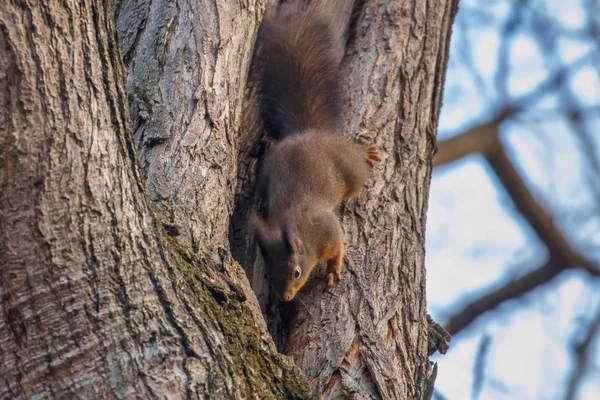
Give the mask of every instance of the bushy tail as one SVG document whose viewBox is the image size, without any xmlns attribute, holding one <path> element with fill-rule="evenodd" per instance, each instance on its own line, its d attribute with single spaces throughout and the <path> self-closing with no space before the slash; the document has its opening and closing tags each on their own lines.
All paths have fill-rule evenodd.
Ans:
<svg viewBox="0 0 600 400">
<path fill-rule="evenodd" d="M 259 33 L 259 52 L 262 65 L 261 80 L 261 113 L 267 133 L 276 140 L 311 129 L 335 131 L 341 129 L 342 117 L 341 82 L 338 56 L 339 46 L 332 30 L 331 21 L 320 13 L 293 3 L 284 3 L 275 13 L 265 18 Z"/>
</svg>

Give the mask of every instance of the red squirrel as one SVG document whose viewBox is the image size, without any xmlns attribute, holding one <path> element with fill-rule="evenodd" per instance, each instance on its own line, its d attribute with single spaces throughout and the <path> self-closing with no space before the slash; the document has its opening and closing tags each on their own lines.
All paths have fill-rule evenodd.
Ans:
<svg viewBox="0 0 600 400">
<path fill-rule="evenodd" d="M 336 44 L 331 23 L 324 15 L 296 3 L 287 2 L 264 20 L 258 34 L 259 54 L 261 64 L 260 81 L 260 110 L 266 132 L 276 143 L 269 151 L 257 176 L 257 191 L 266 204 L 266 219 L 253 215 L 251 223 L 265 265 L 267 278 L 277 297 L 283 301 L 291 301 L 305 283 L 314 267 L 321 261 L 327 262 L 327 285 L 332 286 L 336 278 L 340 280 L 344 252 L 343 229 L 334 209 L 343 201 L 358 196 L 366 182 L 370 167 L 382 158 L 374 146 L 366 147 L 350 141 L 342 136 L 343 108 L 340 68 L 335 56 Z"/>
</svg>

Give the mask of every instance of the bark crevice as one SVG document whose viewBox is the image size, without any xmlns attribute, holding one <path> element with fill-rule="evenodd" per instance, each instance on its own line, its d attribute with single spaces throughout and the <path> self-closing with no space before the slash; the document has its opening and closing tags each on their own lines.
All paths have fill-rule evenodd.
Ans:
<svg viewBox="0 0 600 400">
<path fill-rule="evenodd" d="M 110 7 L 100 0 L 66 1 L 57 6 L 9 1 L 0 5 L 0 238 L 0 344 L 0 375 L 7 384 L 0 388 L 0 396 L 216 397 L 237 398 L 307 398 L 311 392 L 329 397 L 420 398 L 431 370 L 427 357 L 429 347 L 424 298 L 424 217 L 431 168 L 427 126 L 439 108 L 440 62 L 444 65 L 454 0 L 433 4 L 416 3 L 344 2 L 338 10 L 331 2 L 316 0 L 310 4 L 337 12 L 350 26 L 343 62 L 347 105 L 346 136 L 377 143 L 384 157 L 361 196 L 340 208 L 347 244 L 343 281 L 328 290 L 317 272 L 295 304 L 278 304 L 270 294 L 246 222 L 250 212 L 260 207 L 252 190 L 255 170 L 268 143 L 263 139 L 257 112 L 251 60 L 255 38 L 266 4 L 260 0 L 243 3 L 126 0 L 119 2 L 116 25 Z M 125 74 L 116 33 L 117 29 L 128 70 Z M 298 365 L 313 386 L 309 387 L 292 361 Z M 278 354 L 267 327 L 278 347 L 291 357 Z"/>
</svg>

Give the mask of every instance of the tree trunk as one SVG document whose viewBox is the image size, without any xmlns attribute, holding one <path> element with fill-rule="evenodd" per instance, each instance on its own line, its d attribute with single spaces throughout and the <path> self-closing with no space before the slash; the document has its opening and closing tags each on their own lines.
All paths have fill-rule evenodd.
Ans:
<svg viewBox="0 0 600 400">
<path fill-rule="evenodd" d="M 296 303 L 281 305 L 270 297 L 252 241 L 245 228 L 246 216 L 257 205 L 253 193 L 254 169 L 264 147 L 258 122 L 251 65 L 255 34 L 265 9 L 265 1 L 228 2 L 123 0 L 117 5 L 117 30 L 111 6 L 95 0 L 60 2 L 2 2 L 0 13 L 0 397 L 121 397 L 308 398 L 308 387 L 289 358 L 278 354 L 269 335 L 256 298 L 235 258 L 246 270 L 279 350 L 291 355 L 314 390 L 327 398 L 424 398 L 431 373 L 425 300 L 424 230 L 435 125 L 440 107 L 451 23 L 457 6 L 453 0 L 431 4 L 420 2 L 350 1 L 335 12 L 349 23 L 347 47 L 343 61 L 348 97 L 347 135 L 374 137 L 385 159 L 376 167 L 369 188 L 342 208 L 347 250 L 343 281 L 325 292 L 322 280 L 310 282 Z"/>
<path fill-rule="evenodd" d="M 306 397 L 306 384 L 295 371 L 290 361 L 278 355 L 270 339 L 251 290 L 243 287 L 244 275 L 225 253 L 208 248 L 194 256 L 169 239 L 158 221 L 137 172 L 135 148 L 129 129 L 127 100 L 124 88 L 125 78 L 111 8 L 98 1 L 64 2 L 1 3 L 0 9 L 0 128 L 1 201 L 0 248 L 0 379 L 0 398 L 58 397 L 63 398 L 138 398 L 190 397 L 239 398 Z"/>
</svg>

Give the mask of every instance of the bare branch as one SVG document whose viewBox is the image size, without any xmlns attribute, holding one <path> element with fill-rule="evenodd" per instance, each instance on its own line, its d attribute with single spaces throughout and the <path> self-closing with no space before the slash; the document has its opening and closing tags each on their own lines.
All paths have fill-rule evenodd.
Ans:
<svg viewBox="0 0 600 400">
<path fill-rule="evenodd" d="M 464 133 L 438 143 L 438 151 L 433 160 L 435 168 L 458 160 L 472 153 L 491 154 L 499 144 L 496 133 L 500 124 L 501 120 L 495 120 L 484 124 L 476 126 Z"/>
<path fill-rule="evenodd" d="M 550 262 L 541 267 L 537 268 L 523 276 L 489 292 L 465 306 L 459 313 L 450 318 L 448 324 L 444 327 L 452 336 L 470 326 L 473 321 L 483 314 L 495 308 L 506 301 L 517 298 L 531 291 L 541 285 L 551 280 L 555 277 L 563 270 L 558 263 Z"/>
<path fill-rule="evenodd" d="M 475 152 L 484 155 L 518 210 L 549 250 L 551 261 L 544 266 L 501 288 L 486 295 L 470 304 L 456 316 L 452 318 L 446 328 L 452 336 L 467 326 L 476 318 L 483 313 L 494 308 L 505 301 L 522 295 L 553 278 L 566 268 L 583 268 L 593 275 L 598 275 L 600 270 L 573 248 L 555 226 L 552 218 L 546 211 L 535 199 L 512 164 L 498 138 L 499 119 L 476 127 L 463 134 L 439 143 L 439 150 L 434 161 L 436 166 L 445 164 Z"/>
<path fill-rule="evenodd" d="M 573 349 L 576 359 L 575 367 L 568 382 L 565 400 L 574 400 L 576 397 L 577 391 L 586 375 L 587 370 L 589 366 L 591 346 L 595 337 L 600 333 L 600 307 L 599 307 L 595 317 L 591 321 L 585 334 L 581 341 L 575 345 Z"/>
<path fill-rule="evenodd" d="M 583 268 L 587 270 L 591 273 L 597 273 L 598 269 L 580 254 L 574 250 L 555 226 L 552 218 L 533 197 L 506 154 L 502 147 L 497 147 L 495 154 L 485 156 L 496 174 L 517 208 L 549 250 L 552 259 L 565 261 L 568 265 Z"/>
<path fill-rule="evenodd" d="M 494 85 L 500 99 L 505 102 L 509 99 L 508 83 L 511 70 L 510 56 L 510 49 L 512 42 L 512 40 L 521 24 L 523 8 L 528 5 L 529 1 L 527 0 L 521 0 L 516 2 L 515 8 L 514 6 L 511 14 L 507 19 L 499 35 L 504 38 L 499 47 L 497 57 L 498 62 L 494 79 Z"/>
<path fill-rule="evenodd" d="M 473 400 L 477 400 L 480 395 L 485 377 L 485 372 L 486 360 L 489 352 L 489 348 L 491 343 L 491 337 L 488 333 L 482 336 L 479 344 L 473 369 L 473 373 L 472 396 Z"/>
</svg>

